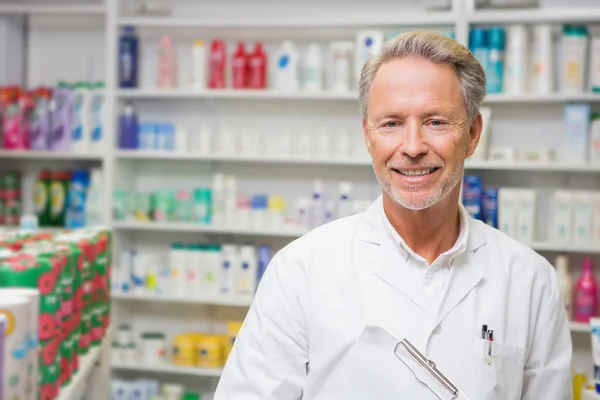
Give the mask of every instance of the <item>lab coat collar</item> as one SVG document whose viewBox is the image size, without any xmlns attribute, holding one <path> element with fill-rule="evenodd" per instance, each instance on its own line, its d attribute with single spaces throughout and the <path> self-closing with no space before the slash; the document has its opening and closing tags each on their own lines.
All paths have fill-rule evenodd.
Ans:
<svg viewBox="0 0 600 400">
<path fill-rule="evenodd" d="M 381 195 L 369 208 L 363 216 L 358 226 L 357 236 L 359 252 L 359 263 L 369 266 L 374 274 L 404 294 L 414 303 L 425 312 L 431 313 L 430 304 L 421 287 L 407 268 L 402 268 L 397 262 L 398 249 L 394 247 L 394 242 L 387 237 L 381 216 L 383 212 L 383 205 Z M 485 232 L 477 227 L 478 222 L 467 216 L 468 228 L 466 243 L 467 251 L 460 255 L 460 262 L 455 263 L 451 272 L 451 280 L 443 302 L 438 315 L 432 315 L 432 317 L 439 317 L 438 324 L 471 290 L 483 277 L 483 271 L 471 255 L 486 242 Z M 461 212 L 467 212 L 461 205 Z"/>
</svg>

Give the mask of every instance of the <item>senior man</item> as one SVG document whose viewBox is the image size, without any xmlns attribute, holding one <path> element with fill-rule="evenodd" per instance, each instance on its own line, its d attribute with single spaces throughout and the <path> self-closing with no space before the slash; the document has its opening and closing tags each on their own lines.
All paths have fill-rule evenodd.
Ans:
<svg viewBox="0 0 600 400">
<path fill-rule="evenodd" d="M 572 353 L 570 334 L 554 270 L 546 260 L 526 246 L 479 221 L 473 220 L 458 201 L 465 160 L 474 153 L 483 126 L 479 108 L 485 95 L 486 77 L 480 64 L 464 46 L 438 33 L 422 31 L 405 33 L 385 43 L 379 55 L 369 60 L 363 67 L 359 87 L 364 137 L 382 193 L 366 212 L 326 224 L 288 245 L 274 257 L 264 276 L 219 383 L 215 400 L 340 400 L 429 399 L 560 400 L 572 398 L 569 371 Z"/>
</svg>

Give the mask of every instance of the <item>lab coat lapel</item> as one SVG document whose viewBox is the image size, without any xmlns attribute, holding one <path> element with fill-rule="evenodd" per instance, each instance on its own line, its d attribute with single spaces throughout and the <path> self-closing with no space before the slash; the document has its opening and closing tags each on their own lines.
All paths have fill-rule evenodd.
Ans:
<svg viewBox="0 0 600 400">
<path fill-rule="evenodd" d="M 406 259 L 402 257 L 400 251 L 394 248 L 392 241 L 385 235 L 382 223 L 382 202 L 381 197 L 374 202 L 364 215 L 358 227 L 357 237 L 359 250 L 357 256 L 359 263 L 369 266 L 374 275 L 402 293 L 421 309 L 426 312 L 430 313 L 430 304 L 424 294 L 422 287 L 411 274 L 406 263 Z"/>
<path fill-rule="evenodd" d="M 446 294 L 441 306 L 438 318 L 438 323 L 442 321 L 470 292 L 483 278 L 483 267 L 482 263 L 491 261 L 481 259 L 481 257 L 477 257 L 477 250 L 486 243 L 486 238 L 485 233 L 476 226 L 480 223 L 469 218 L 469 230 L 467 242 L 467 248 L 465 252 L 459 256 L 457 262 L 453 264 Z"/>
</svg>

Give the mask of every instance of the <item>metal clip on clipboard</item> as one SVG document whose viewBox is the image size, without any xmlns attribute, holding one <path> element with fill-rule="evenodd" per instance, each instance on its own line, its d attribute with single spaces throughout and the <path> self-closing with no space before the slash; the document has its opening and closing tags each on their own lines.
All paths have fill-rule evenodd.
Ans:
<svg viewBox="0 0 600 400">
<path fill-rule="evenodd" d="M 449 391 L 452 396 L 452 400 L 458 400 L 459 389 L 438 370 L 434 361 L 428 359 L 413 346 L 406 338 L 397 343 L 394 351 L 395 355 L 402 360 L 402 359 L 398 353 L 399 346 L 403 346 L 409 354 L 423 366 L 443 387 Z"/>
</svg>

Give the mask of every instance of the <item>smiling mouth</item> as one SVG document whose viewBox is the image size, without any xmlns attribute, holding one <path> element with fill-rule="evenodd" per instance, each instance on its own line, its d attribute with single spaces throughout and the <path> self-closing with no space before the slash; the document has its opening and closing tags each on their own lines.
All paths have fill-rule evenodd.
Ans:
<svg viewBox="0 0 600 400">
<path fill-rule="evenodd" d="M 435 168 L 430 168 L 413 170 L 392 169 L 396 172 L 404 176 L 411 177 L 418 177 L 427 175 L 432 173 L 439 169 L 439 167 L 433 167 Z"/>
</svg>

